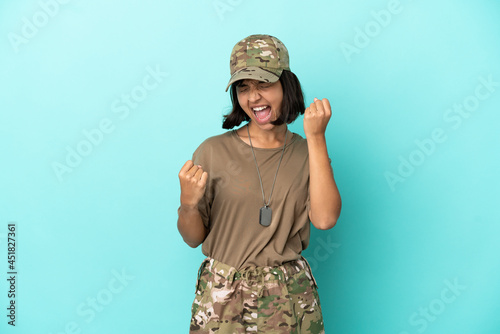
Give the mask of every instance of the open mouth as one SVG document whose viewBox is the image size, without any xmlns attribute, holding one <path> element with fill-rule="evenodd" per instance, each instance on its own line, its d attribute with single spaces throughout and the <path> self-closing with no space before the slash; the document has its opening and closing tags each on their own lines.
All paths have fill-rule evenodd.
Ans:
<svg viewBox="0 0 500 334">
<path fill-rule="evenodd" d="M 269 106 L 262 106 L 258 107 L 252 108 L 258 122 L 260 123 L 264 123 L 270 120 L 271 116 L 271 107 Z"/>
</svg>

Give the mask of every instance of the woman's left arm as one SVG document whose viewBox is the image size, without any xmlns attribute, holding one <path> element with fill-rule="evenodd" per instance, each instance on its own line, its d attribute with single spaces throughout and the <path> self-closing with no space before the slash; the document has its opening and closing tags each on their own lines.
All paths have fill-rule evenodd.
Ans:
<svg viewBox="0 0 500 334">
<path fill-rule="evenodd" d="M 310 201 L 310 206 L 309 217 L 311 221 L 316 228 L 324 230 L 332 228 L 336 223 L 341 211 L 341 198 L 336 184 L 334 179 L 333 172 L 328 155 L 325 134 L 327 125 L 331 116 L 331 109 L 329 101 L 326 98 L 322 100 L 315 98 L 313 103 L 305 110 L 304 117 L 304 131 L 306 136 L 309 154 L 309 165 L 310 179 L 309 183 Z"/>
</svg>

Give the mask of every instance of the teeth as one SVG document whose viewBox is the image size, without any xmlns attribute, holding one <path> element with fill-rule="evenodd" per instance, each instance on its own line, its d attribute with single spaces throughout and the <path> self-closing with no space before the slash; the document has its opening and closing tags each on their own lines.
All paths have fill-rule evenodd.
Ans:
<svg viewBox="0 0 500 334">
<path fill-rule="evenodd" d="M 267 106 L 265 106 L 261 107 L 253 108 L 254 111 L 261 111 L 267 108 Z"/>
</svg>

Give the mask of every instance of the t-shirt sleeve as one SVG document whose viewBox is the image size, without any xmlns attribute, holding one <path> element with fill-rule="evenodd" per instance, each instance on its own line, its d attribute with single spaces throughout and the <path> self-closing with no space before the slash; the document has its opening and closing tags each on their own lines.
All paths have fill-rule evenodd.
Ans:
<svg viewBox="0 0 500 334">
<path fill-rule="evenodd" d="M 198 208 L 203 222 L 206 228 L 209 229 L 210 227 L 210 219 L 212 203 L 213 196 L 211 196 L 213 189 L 211 179 L 211 169 L 212 163 L 210 160 L 211 156 L 208 151 L 209 151 L 205 142 L 197 148 L 193 155 L 192 160 L 195 165 L 201 165 L 203 170 L 207 172 L 208 176 L 205 194 L 198 204 Z"/>
</svg>

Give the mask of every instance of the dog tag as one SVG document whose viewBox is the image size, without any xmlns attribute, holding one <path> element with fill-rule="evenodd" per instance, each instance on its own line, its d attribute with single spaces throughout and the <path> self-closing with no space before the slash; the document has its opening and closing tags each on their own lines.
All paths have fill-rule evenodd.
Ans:
<svg viewBox="0 0 500 334">
<path fill-rule="evenodd" d="M 260 209 L 260 219 L 259 221 L 261 225 L 267 227 L 271 224 L 271 220 L 272 212 L 271 208 L 267 206 L 265 206 Z"/>
</svg>

